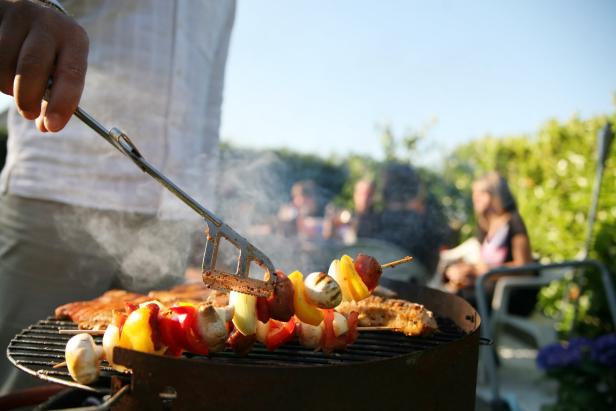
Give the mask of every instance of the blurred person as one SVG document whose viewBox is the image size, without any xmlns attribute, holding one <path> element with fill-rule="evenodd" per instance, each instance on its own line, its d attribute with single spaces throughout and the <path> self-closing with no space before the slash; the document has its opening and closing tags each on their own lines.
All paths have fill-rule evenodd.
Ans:
<svg viewBox="0 0 616 411">
<path fill-rule="evenodd" d="M 432 205 L 428 192 L 416 171 L 408 165 L 398 164 L 393 164 L 386 167 L 382 176 L 382 191 L 383 211 L 377 215 L 375 224 L 362 232 L 361 236 L 387 241 L 405 249 L 415 260 L 417 265 L 422 267 L 423 277 L 427 278 L 435 271 L 438 261 L 438 253 L 444 239 L 447 227 L 444 218 L 436 204 Z"/>
<path fill-rule="evenodd" d="M 472 197 L 473 207 L 477 222 L 477 237 L 466 242 L 454 252 L 449 252 L 449 257 L 458 255 L 460 258 L 446 267 L 443 276 L 446 288 L 461 295 L 474 304 L 475 302 L 474 286 L 476 278 L 484 274 L 491 269 L 500 266 L 507 266 L 512 267 L 527 264 L 533 261 L 529 237 L 524 223 L 517 209 L 517 204 L 504 177 L 495 172 L 490 172 L 474 182 L 472 188 Z"/>
<path fill-rule="evenodd" d="M 323 231 L 323 216 L 319 215 L 321 211 L 320 202 L 318 195 L 318 188 L 316 184 L 313 180 L 303 180 L 293 183 L 291 190 L 291 202 L 283 205 L 278 212 L 279 223 L 283 233 L 288 236 L 298 236 L 313 239 L 322 237 Z"/>
<path fill-rule="evenodd" d="M 321 188 L 312 180 L 300 180 L 293 184 L 291 190 L 291 201 L 281 206 L 278 212 L 277 235 L 269 236 L 268 241 L 280 244 L 273 248 L 269 256 L 277 262 L 277 266 L 284 270 L 294 270 L 300 267 L 306 272 L 319 271 L 326 269 L 332 257 L 332 249 L 328 240 L 323 237 L 325 223 L 324 212 L 324 200 Z"/>
<path fill-rule="evenodd" d="M 365 178 L 359 180 L 354 184 L 353 197 L 353 210 L 336 208 L 332 205 L 328 205 L 325 215 L 324 238 L 339 241 L 347 245 L 355 243 L 358 237 L 363 237 L 374 232 L 377 222 L 377 215 L 374 209 L 374 200 L 376 189 L 376 185 L 374 180 Z"/>
<path fill-rule="evenodd" d="M 211 183 L 215 178 L 225 62 L 235 14 L 235 1 L 198 1 L 138 0 L 127 2 L 116 0 L 64 1 L 68 15 L 57 1 L 0 0 L 0 91 L 15 98 L 15 106 L 11 108 L 8 121 L 8 157 L 0 179 L 0 343 L 3 351 L 13 336 L 23 328 L 52 314 L 55 307 L 66 302 L 94 298 L 114 284 L 137 291 L 182 280 L 192 231 L 200 226 L 198 216 L 78 120 L 69 121 L 78 103 L 106 127 L 117 126 L 129 135 L 146 159 L 199 200 L 213 208 Z M 36 381 L 4 360 L 0 364 L 0 395 Z M 48 102 L 42 101 L 49 79 L 53 79 Z"/>
<path fill-rule="evenodd" d="M 375 203 L 376 183 L 370 179 L 362 179 L 357 182 L 354 187 L 353 197 L 354 203 L 354 213 L 353 224 L 354 232 L 356 237 L 367 237 L 367 233 L 374 233 L 377 223 L 377 214 L 374 207 Z"/>
</svg>

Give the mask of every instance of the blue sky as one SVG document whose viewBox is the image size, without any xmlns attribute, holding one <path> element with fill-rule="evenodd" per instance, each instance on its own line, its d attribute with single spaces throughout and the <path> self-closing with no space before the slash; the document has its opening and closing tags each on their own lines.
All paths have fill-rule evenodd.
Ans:
<svg viewBox="0 0 616 411">
<path fill-rule="evenodd" d="M 490 1 L 376 1 L 240 0 L 228 63 L 221 135 L 223 140 L 250 147 L 287 147 L 301 151 L 324 154 L 357 152 L 381 156 L 378 125 L 390 124 L 399 135 L 409 129 L 419 129 L 431 120 L 437 119 L 424 143 L 425 161 L 432 161 L 461 142 L 487 134 L 500 135 L 535 131 L 548 118 L 566 119 L 577 112 L 584 117 L 613 111 L 612 97 L 616 90 L 616 1 L 529 1 L 502 2 Z"/>
</svg>

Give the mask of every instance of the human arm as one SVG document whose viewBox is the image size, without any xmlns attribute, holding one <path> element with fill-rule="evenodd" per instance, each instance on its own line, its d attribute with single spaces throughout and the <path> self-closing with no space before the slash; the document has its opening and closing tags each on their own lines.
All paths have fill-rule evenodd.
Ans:
<svg viewBox="0 0 616 411">
<path fill-rule="evenodd" d="M 458 289 L 474 284 L 475 278 L 484 274 L 497 266 L 492 266 L 482 262 L 474 264 L 463 262 L 456 262 L 445 269 L 445 277 L 453 288 Z M 511 261 L 506 262 L 498 265 L 500 267 L 513 267 L 531 263 L 533 261 L 529 238 L 525 230 L 519 230 L 511 237 Z M 496 276 L 492 278 L 495 280 L 502 276 Z M 517 275 L 525 275 L 531 273 L 521 273 Z"/>
<path fill-rule="evenodd" d="M 14 96 L 16 106 L 23 117 L 30 120 L 35 120 L 40 131 L 59 131 L 66 125 L 77 106 L 83 90 L 86 72 L 89 43 L 86 31 L 71 18 L 50 7 L 27 0 L 0 0 L 0 92 Z M 50 78 L 54 81 L 47 103 L 43 99 Z"/>
</svg>

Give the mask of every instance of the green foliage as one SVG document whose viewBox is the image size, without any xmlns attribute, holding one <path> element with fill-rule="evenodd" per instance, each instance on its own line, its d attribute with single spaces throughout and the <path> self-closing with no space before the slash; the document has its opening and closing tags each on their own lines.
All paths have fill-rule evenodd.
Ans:
<svg viewBox="0 0 616 411">
<path fill-rule="evenodd" d="M 576 259 L 584 248 L 594 181 L 597 168 L 597 135 L 608 120 L 616 126 L 616 115 L 585 119 L 575 116 L 564 122 L 549 120 L 535 136 L 524 135 L 499 138 L 487 137 L 458 147 L 447 160 L 443 177 L 465 197 L 469 198 L 472 181 L 477 176 L 491 170 L 497 170 L 506 177 L 517 199 L 520 212 L 526 223 L 534 252 L 544 262 Z M 555 281 L 540 292 L 538 305 L 545 315 L 557 319 L 557 331 L 563 340 L 574 336 L 597 337 L 614 331 L 602 281 L 598 273 L 586 270 L 571 273 L 559 281 Z M 597 374 L 592 368 L 582 370 L 565 368 L 557 373 L 552 372 L 547 375 L 559 381 L 558 401 L 544 410 L 572 411 L 591 409 L 609 409 L 604 391 L 606 387 L 616 388 L 615 372 Z M 616 147 L 613 147 L 606 163 L 593 239 L 589 256 L 606 264 L 613 277 L 616 272 L 616 169 Z M 472 230 L 472 205 L 460 201 L 453 208 L 462 221 L 462 234 L 469 235 Z"/>
<path fill-rule="evenodd" d="M 526 222 L 534 251 L 542 261 L 556 261 L 576 258 L 583 248 L 597 162 L 597 134 L 607 121 L 614 121 L 615 117 L 600 116 L 585 120 L 576 115 L 565 122 L 550 120 L 540 130 L 536 136 L 515 136 L 497 139 L 490 137 L 471 142 L 456 149 L 447 161 L 445 176 L 456 187 L 468 196 L 473 178 L 489 170 L 496 170 L 504 174 L 517 198 L 520 211 Z M 560 317 L 559 330 L 564 334 L 574 331 L 578 334 L 590 336 L 597 335 L 610 329 L 610 316 L 606 309 L 605 298 L 600 279 L 596 273 L 583 273 L 553 284 L 541 293 L 541 305 L 547 315 Z M 616 185 L 616 150 L 612 149 L 606 165 L 594 234 L 595 239 L 590 256 L 606 263 L 612 273 L 616 272 L 616 197 L 614 189 Z M 465 223 L 465 232 L 470 232 L 469 223 Z M 472 214 L 469 206 L 466 211 L 466 217 Z"/>
<path fill-rule="evenodd" d="M 572 371 L 573 370 L 553 372 L 548 373 L 549 376 L 559 381 L 559 385 L 557 394 L 558 400 L 556 403 L 548 405 L 542 407 L 542 411 L 580 411 L 593 410 L 597 411 L 606 410 L 604 411 L 612 410 L 613 398 L 611 398 L 612 405 L 608 404 L 610 396 L 605 392 L 606 386 L 611 390 L 616 389 L 616 376 L 613 370 L 605 370 L 592 364 L 585 364 L 585 369 Z"/>
</svg>

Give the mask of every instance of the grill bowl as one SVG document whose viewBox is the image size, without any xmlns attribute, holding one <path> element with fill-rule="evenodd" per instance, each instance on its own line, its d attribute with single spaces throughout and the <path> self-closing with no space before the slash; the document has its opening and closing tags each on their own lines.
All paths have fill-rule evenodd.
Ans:
<svg viewBox="0 0 616 411">
<path fill-rule="evenodd" d="M 357 342 L 343 352 L 326 355 L 306 349 L 296 343 L 290 343 L 271 353 L 258 343 L 247 356 L 241 357 L 231 352 L 216 353 L 208 357 L 187 355 L 183 358 L 160 357 L 117 348 L 114 355 L 117 362 L 133 369 L 132 376 L 120 373 L 103 366 L 100 379 L 88 386 L 73 382 L 65 368 L 54 369 L 53 365 L 63 361 L 65 345 L 70 336 L 58 334 L 58 328 L 77 328 L 73 323 L 51 319 L 43 320 L 25 329 L 13 339 L 7 350 L 8 359 L 19 368 L 39 378 L 77 388 L 104 393 L 112 391 L 112 385 L 131 382 L 131 393 L 121 400 L 120 409 L 155 409 L 161 407 L 161 393 L 174 392 L 173 409 L 194 409 L 195 404 L 206 404 L 213 409 L 277 409 L 284 408 L 305 409 L 365 409 L 375 407 L 405 408 L 411 403 L 415 409 L 473 409 L 474 405 L 480 320 L 475 310 L 465 301 L 457 297 L 424 287 L 397 285 L 397 289 L 402 297 L 425 305 L 436 314 L 440 331 L 429 337 L 411 337 L 389 332 L 362 332 Z"/>
</svg>

